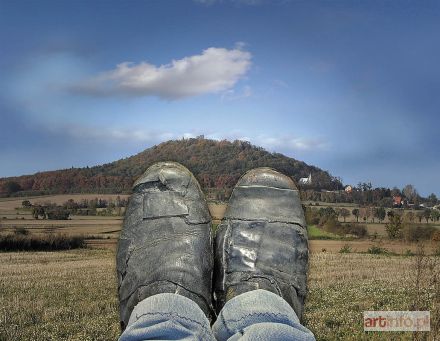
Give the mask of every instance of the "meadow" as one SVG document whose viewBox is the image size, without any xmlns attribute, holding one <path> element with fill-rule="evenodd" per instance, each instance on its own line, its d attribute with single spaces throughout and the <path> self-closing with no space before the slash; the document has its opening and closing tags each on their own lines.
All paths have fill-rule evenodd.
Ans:
<svg viewBox="0 0 440 341">
<path fill-rule="evenodd" d="M 0 233 L 11 233 L 18 227 L 24 227 L 31 234 L 62 233 L 88 236 L 89 249 L 51 252 L 0 252 L 0 340 L 116 340 L 119 334 L 117 291 L 115 272 L 115 248 L 122 222 L 122 217 L 73 216 L 69 221 L 34 220 L 28 211 L 19 208 L 23 199 L 4 200 L 0 202 Z M 345 240 L 336 238 L 323 240 L 315 239 L 310 241 L 309 294 L 305 309 L 304 323 L 315 333 L 317 340 L 381 340 L 386 339 L 401 340 L 423 339 L 440 340 L 439 327 L 440 297 L 440 257 L 413 255 L 420 251 L 420 245 L 382 239 Z M 366 310 L 431 310 L 431 333 L 364 333 L 362 323 L 362 312 Z M 219 222 L 224 213 L 225 206 L 221 204 L 210 204 L 214 224 Z M 37 198 L 39 200 L 62 203 L 73 196 L 69 195 L 64 197 L 57 196 Z M 368 249 L 375 245 L 393 252 L 388 254 L 367 254 Z M 438 243 L 427 242 L 423 249 L 426 254 L 433 254 L 438 248 Z M 339 253 L 344 247 L 349 253 Z M 89 195 L 93 198 L 101 195 Z"/>
</svg>

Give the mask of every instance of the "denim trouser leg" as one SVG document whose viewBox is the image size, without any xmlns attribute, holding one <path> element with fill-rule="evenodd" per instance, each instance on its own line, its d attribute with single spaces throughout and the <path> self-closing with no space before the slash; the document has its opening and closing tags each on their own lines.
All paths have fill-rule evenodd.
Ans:
<svg viewBox="0 0 440 341">
<path fill-rule="evenodd" d="M 197 340 L 210 341 L 215 340 L 211 331 L 209 322 L 204 313 L 196 303 L 185 297 L 177 294 L 163 293 L 146 298 L 137 305 L 131 314 L 127 327 L 120 337 L 119 341 L 162 340 L 181 340 L 192 341 Z"/>
<path fill-rule="evenodd" d="M 119 341 L 144 340 L 168 340 L 235 341 L 280 340 L 285 341 L 296 340 L 300 341 L 307 340 L 315 340 L 314 336 L 308 329 L 301 325 L 295 312 L 284 299 L 268 291 L 262 290 L 256 290 L 239 295 L 226 303 L 213 326 L 211 331 L 208 320 L 202 311 L 196 303 L 185 297 L 175 294 L 164 293 L 149 297 L 138 304 L 132 312 L 127 328 L 121 336 Z"/>
<path fill-rule="evenodd" d="M 285 300 L 279 296 L 268 291 L 260 289 L 244 293 L 233 298 L 225 304 L 216 321 L 212 328 L 215 338 L 219 341 L 230 341 L 241 340 L 239 341 L 274 340 L 291 341 L 315 340 L 314 336 L 308 329 L 301 325 L 295 312 Z"/>
</svg>

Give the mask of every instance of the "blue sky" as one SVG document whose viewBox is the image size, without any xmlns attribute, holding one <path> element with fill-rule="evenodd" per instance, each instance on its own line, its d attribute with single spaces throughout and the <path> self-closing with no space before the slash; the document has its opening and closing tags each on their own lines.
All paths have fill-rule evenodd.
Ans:
<svg viewBox="0 0 440 341">
<path fill-rule="evenodd" d="M 47 170 L 100 164 L 132 155 L 164 140 L 201 135 L 217 139 L 245 139 L 270 151 L 276 151 L 320 167 L 343 179 L 345 184 L 371 180 L 373 186 L 402 187 L 411 182 L 424 196 L 433 192 L 440 196 L 439 126 L 440 122 L 440 4 L 435 1 L 267 1 L 263 0 L 135 1 L 46 1 L 0 0 L 0 176 L 22 175 Z"/>
</svg>

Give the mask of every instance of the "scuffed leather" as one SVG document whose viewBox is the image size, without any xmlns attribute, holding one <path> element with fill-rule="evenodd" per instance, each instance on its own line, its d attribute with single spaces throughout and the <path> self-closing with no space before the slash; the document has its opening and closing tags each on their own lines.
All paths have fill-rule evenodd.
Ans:
<svg viewBox="0 0 440 341">
<path fill-rule="evenodd" d="M 233 191 L 224 217 L 218 228 L 215 240 L 215 294 L 217 302 L 216 308 L 218 313 L 228 300 L 242 293 L 253 290 L 262 289 L 268 290 L 282 297 L 290 304 L 301 320 L 306 292 L 306 286 L 308 262 L 308 240 L 305 220 L 297 188 L 291 179 L 269 168 L 258 168 L 248 172 L 240 179 Z"/>
<path fill-rule="evenodd" d="M 211 219 L 207 205 L 197 180 L 184 166 L 171 162 L 163 162 L 152 165 L 135 183 L 126 213 L 118 246 L 117 257 L 118 290 L 120 305 L 120 319 L 122 328 L 127 325 L 131 312 L 136 304 L 147 297 L 161 293 L 176 293 L 189 298 L 197 303 L 209 318 L 213 318 L 212 292 L 212 280 L 213 258 L 211 227 Z"/>
</svg>

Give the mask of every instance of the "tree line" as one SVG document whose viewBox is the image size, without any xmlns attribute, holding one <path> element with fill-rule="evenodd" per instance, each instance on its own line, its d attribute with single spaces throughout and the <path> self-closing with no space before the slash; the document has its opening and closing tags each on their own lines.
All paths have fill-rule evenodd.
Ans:
<svg viewBox="0 0 440 341">
<path fill-rule="evenodd" d="M 408 184 L 401 190 L 396 187 L 391 189 L 383 187 L 373 188 L 371 183 L 361 183 L 353 187 L 350 193 L 343 190 L 335 191 L 316 191 L 305 187 L 301 192 L 301 199 L 309 201 L 333 203 L 353 203 L 362 206 L 373 206 L 389 208 L 395 207 L 406 208 L 423 209 L 423 204 L 432 207 L 439 204 L 437 196 L 433 193 L 425 198 L 420 195 L 412 184 Z M 397 197 L 401 197 L 401 203 L 397 205 L 393 199 Z"/>
<path fill-rule="evenodd" d="M 356 219 L 355 223 L 351 222 L 346 224 L 341 224 L 338 217 L 343 217 L 345 223 L 346 218 L 350 216 L 350 210 L 343 208 L 322 207 L 320 208 L 309 206 L 304 208 L 306 220 L 307 224 L 316 226 L 330 232 L 342 235 L 353 235 L 360 238 L 364 237 L 368 235 L 366 225 L 368 221 L 374 222 L 375 217 L 379 222 L 383 222 L 387 216 L 388 221 L 385 225 L 385 230 L 389 239 L 402 239 L 406 241 L 414 241 L 431 239 L 436 240 L 440 240 L 440 231 L 435 227 L 431 225 L 427 225 L 429 221 L 436 222 L 440 221 L 440 211 L 433 209 L 425 209 L 416 213 L 397 209 L 386 210 L 382 207 L 368 207 L 354 208 L 351 213 Z M 422 220 L 426 222 L 426 225 L 422 224 Z"/>
<path fill-rule="evenodd" d="M 61 205 L 56 205 L 58 204 L 48 202 L 43 204 L 32 204 L 29 200 L 25 200 L 21 203 L 23 208 L 31 210 L 32 216 L 36 219 L 68 220 L 71 215 L 89 215 L 93 216 L 100 215 L 116 215 L 121 216 L 124 212 L 123 208 L 125 208 L 128 204 L 128 199 L 117 196 L 115 200 L 108 200 L 100 198 L 90 199 L 92 200 L 82 199 L 78 202 L 72 199 L 70 199 Z"/>
</svg>

